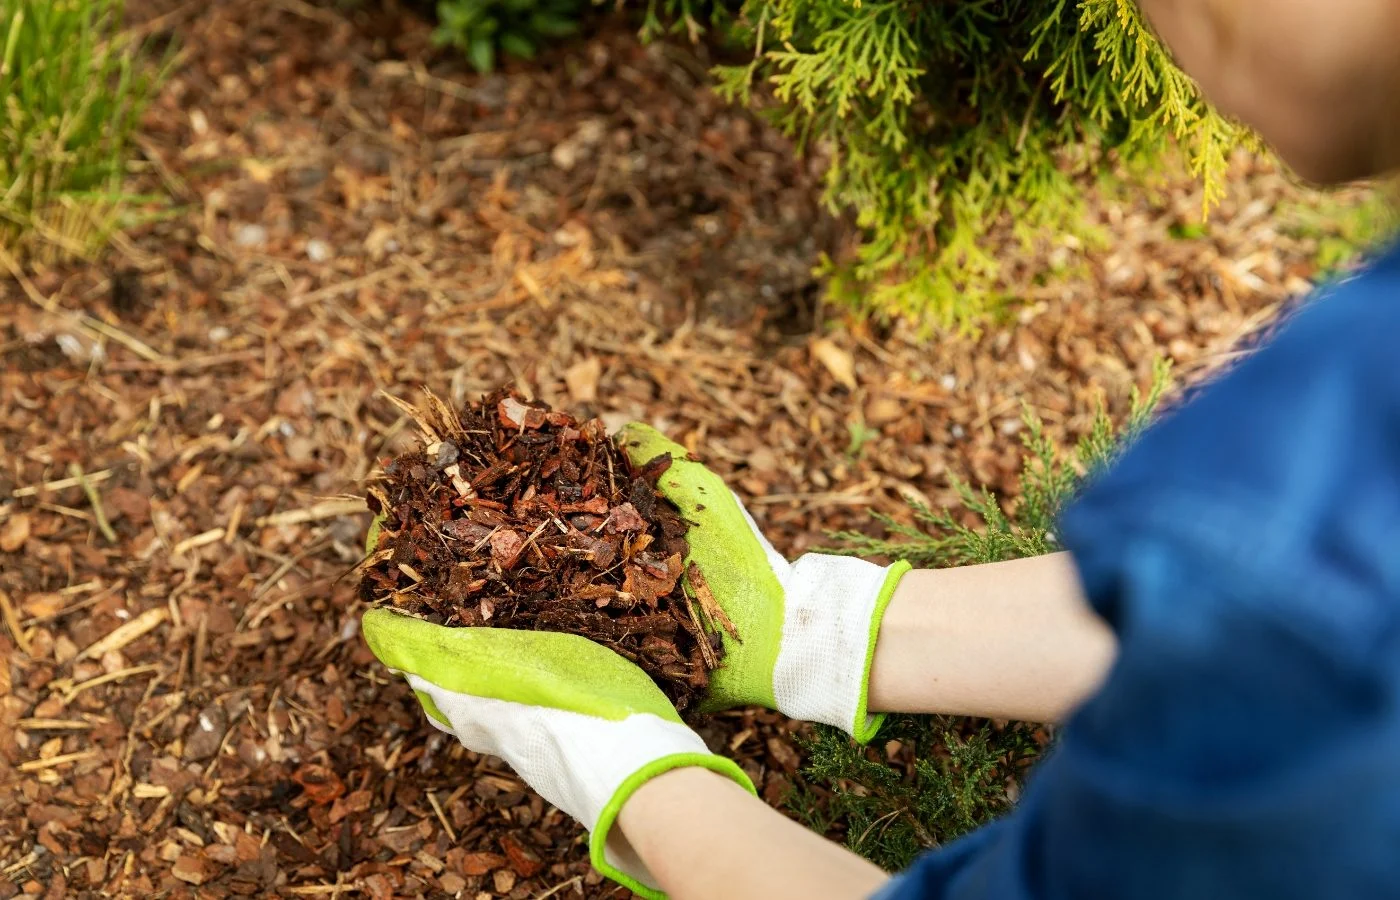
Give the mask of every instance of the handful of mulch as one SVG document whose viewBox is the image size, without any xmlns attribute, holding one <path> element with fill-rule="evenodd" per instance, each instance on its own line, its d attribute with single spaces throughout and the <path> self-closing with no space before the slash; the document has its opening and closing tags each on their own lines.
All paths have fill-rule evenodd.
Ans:
<svg viewBox="0 0 1400 900">
<path fill-rule="evenodd" d="M 718 629 L 733 630 L 694 564 L 684 581 L 687 523 L 655 487 L 673 461 L 665 454 L 638 468 L 619 450 L 597 418 L 580 422 L 571 415 L 527 402 L 510 390 L 501 390 L 456 412 L 430 393 L 422 410 L 393 399 L 422 429 L 423 447 L 386 463 L 382 480 L 369 489 L 368 505 L 385 518 L 365 565 L 359 593 L 367 603 L 392 607 L 444 626 L 480 626 L 573 633 L 604 644 L 643 668 L 682 712 L 704 693 L 723 651 Z"/>
</svg>

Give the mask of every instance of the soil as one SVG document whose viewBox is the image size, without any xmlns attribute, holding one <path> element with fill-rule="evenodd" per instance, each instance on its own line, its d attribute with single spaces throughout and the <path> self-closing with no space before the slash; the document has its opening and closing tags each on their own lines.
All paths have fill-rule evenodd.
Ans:
<svg viewBox="0 0 1400 900">
<path fill-rule="evenodd" d="M 513 391 L 501 389 L 455 412 L 432 395 L 422 409 L 409 409 L 424 431 L 425 447 L 387 462 L 381 483 L 370 488 L 368 507 L 384 518 L 360 583 L 360 599 L 370 605 L 386 605 L 444 626 L 479 626 L 572 633 L 602 643 L 638 665 L 656 681 L 680 712 L 688 711 L 709 685 L 708 674 L 722 656 L 721 624 L 706 616 L 702 603 L 692 601 L 680 583 L 688 553 L 687 526 L 676 507 L 657 492 L 657 483 L 673 462 L 668 453 L 637 467 L 616 445 L 599 419 L 580 421 L 567 413 L 530 403 Z"/>
<path fill-rule="evenodd" d="M 130 0 L 139 33 L 177 43 L 183 59 L 145 119 L 133 189 L 176 200 L 116 243 L 108 259 L 0 281 L 0 898 L 366 897 L 564 898 L 625 896 L 590 870 L 580 828 L 529 790 L 501 761 L 469 753 L 430 727 L 406 683 L 384 671 L 362 642 L 352 567 L 364 558 L 365 482 L 380 460 L 415 449 L 412 417 L 386 399 L 431 387 L 455 407 L 512 380 L 538 402 L 619 424 L 647 420 L 701 457 L 738 492 L 773 545 L 789 557 L 829 542 L 828 529 L 875 530 L 872 511 L 910 521 L 909 500 L 954 507 L 950 475 L 1015 496 L 1020 409 L 1029 405 L 1062 445 L 1083 436 L 1101 399 L 1117 413 L 1163 354 L 1184 374 L 1210 369 L 1315 276 L 1318 236 L 1286 229 L 1286 210 L 1309 197 L 1265 161 L 1237 159 L 1229 198 L 1202 230 L 1198 187 L 1184 179 L 1126 197 L 1089 195 L 1086 214 L 1112 241 L 1089 247 L 1051 235 L 1029 248 L 1005 233 L 1007 319 L 979 335 L 927 337 L 859 322 L 822 332 L 813 267 L 843 242 L 843 224 L 823 214 L 817 166 L 756 117 L 727 106 L 709 91 L 705 50 L 640 44 L 627 26 L 613 26 L 486 77 L 430 46 L 430 25 L 377 3 L 313 5 L 302 0 Z M 734 758 L 775 806 L 797 786 L 818 806 L 826 787 L 801 782 L 800 724 L 755 708 L 713 715 L 698 730 L 713 749 Z M 907 748 L 877 748 L 899 766 L 913 766 Z"/>
</svg>

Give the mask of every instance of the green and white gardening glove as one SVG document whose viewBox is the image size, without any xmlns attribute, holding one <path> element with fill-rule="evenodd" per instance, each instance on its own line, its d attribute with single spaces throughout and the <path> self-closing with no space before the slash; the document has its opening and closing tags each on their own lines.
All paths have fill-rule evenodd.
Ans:
<svg viewBox="0 0 1400 900">
<path fill-rule="evenodd" d="M 372 609 L 363 615 L 363 632 L 372 651 L 382 663 L 406 677 L 432 723 L 471 750 L 503 758 L 539 795 L 582 823 L 590 832 L 590 861 L 599 872 L 646 898 L 663 897 L 644 865 L 622 842 L 608 839 L 619 811 L 634 791 L 651 778 L 677 767 L 699 766 L 727 775 L 753 793 L 753 783 L 733 761 L 710 752 L 699 735 L 684 725 L 671 703 L 644 672 L 611 650 L 576 635 L 487 628 L 446 628 L 384 609 Z"/>
<path fill-rule="evenodd" d="M 884 716 L 867 713 L 869 675 L 881 620 L 908 563 L 900 562 L 884 567 L 857 558 L 809 553 L 790 563 L 768 543 L 737 497 L 714 472 L 688 457 L 687 450 L 643 423 L 625 425 L 617 440 L 634 464 L 641 466 L 666 453 L 674 460 L 658 481 L 658 490 L 672 501 L 691 524 L 686 535 L 691 554 L 720 607 L 735 625 L 739 641 L 725 634 L 722 666 L 712 673 L 710 691 L 701 708 L 705 712 L 743 705 L 762 705 L 796 719 L 820 722 L 839 727 L 863 744 L 874 737 Z"/>
</svg>

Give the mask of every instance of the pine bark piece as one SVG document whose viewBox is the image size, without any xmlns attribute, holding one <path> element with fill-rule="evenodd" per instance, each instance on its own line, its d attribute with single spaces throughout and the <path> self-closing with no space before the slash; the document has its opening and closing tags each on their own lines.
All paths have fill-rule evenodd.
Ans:
<svg viewBox="0 0 1400 900">
<path fill-rule="evenodd" d="M 385 517 L 378 542 L 362 569 L 361 596 L 367 603 L 391 606 L 441 625 L 559 631 L 583 636 L 612 648 L 647 672 L 682 712 L 693 706 L 708 686 L 708 673 L 723 662 L 719 628 L 734 629 L 710 598 L 691 601 L 682 584 L 689 548 L 685 538 L 688 526 L 674 505 L 659 494 L 655 484 L 673 462 L 667 454 L 635 467 L 596 418 L 583 421 L 503 389 L 455 411 L 431 394 L 418 407 L 396 404 L 420 426 L 421 448 L 387 462 L 381 479 L 367 489 L 367 504 Z"/>
<path fill-rule="evenodd" d="M 692 561 L 686 568 L 686 576 L 701 608 L 708 619 L 723 628 L 735 640 L 741 639 L 736 627 L 716 600 L 699 566 Z"/>
</svg>

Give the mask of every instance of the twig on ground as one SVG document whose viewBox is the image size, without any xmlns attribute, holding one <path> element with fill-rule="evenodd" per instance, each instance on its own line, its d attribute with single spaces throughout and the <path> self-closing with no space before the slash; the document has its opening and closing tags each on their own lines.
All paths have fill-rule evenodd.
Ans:
<svg viewBox="0 0 1400 900">
<path fill-rule="evenodd" d="M 48 718 L 25 718 L 16 722 L 16 728 L 27 731 L 73 731 L 88 730 L 94 727 L 94 723 L 80 720 L 68 720 Z"/>
<path fill-rule="evenodd" d="M 171 555 L 175 557 L 179 557 L 192 550 L 223 540 L 227 532 L 225 526 L 208 530 L 181 541 L 172 548 Z"/>
<path fill-rule="evenodd" d="M 140 675 L 153 673 L 160 670 L 161 666 L 154 664 L 145 664 L 124 669 L 97 677 L 68 687 L 63 692 L 63 703 L 71 702 L 79 694 L 89 689 L 104 684 L 123 680 Z"/>
<path fill-rule="evenodd" d="M 28 773 L 61 766 L 96 758 L 101 755 L 97 750 L 85 750 L 56 756 L 46 759 L 32 760 L 21 764 L 17 767 L 20 772 Z"/>
<path fill-rule="evenodd" d="M 25 635 L 9 596 L 4 590 L 0 590 L 0 608 L 7 626 L 13 637 L 18 648 L 27 656 L 32 654 L 31 647 Z"/>
<path fill-rule="evenodd" d="M 557 893 L 570 887 L 578 885 L 582 880 L 582 876 L 578 875 L 556 885 L 537 895 L 533 900 L 545 900 Z"/>
<path fill-rule="evenodd" d="M 62 490 L 83 485 L 83 480 L 75 477 L 70 477 L 16 489 L 11 492 L 11 498 L 20 498 L 36 496 L 43 492 Z M 105 469 L 85 474 L 87 484 L 93 485 L 112 477 L 113 471 L 109 469 Z"/>
<path fill-rule="evenodd" d="M 318 502 L 308 507 L 282 512 L 260 517 L 254 521 L 258 527 L 280 526 L 300 524 L 350 515 L 368 513 L 369 510 L 363 499 L 333 498 Z"/>
<path fill-rule="evenodd" d="M 118 537 L 107 518 L 101 502 L 100 496 L 95 486 L 85 473 L 79 463 L 75 462 L 69 466 L 69 472 L 82 487 L 92 507 L 96 525 L 108 542 L 114 544 L 118 542 Z"/>
<path fill-rule="evenodd" d="M 89 658 L 99 658 L 109 651 L 118 650 L 157 627 L 169 617 L 166 607 L 156 607 L 145 612 L 128 622 L 118 627 L 104 637 L 95 642 L 77 656 L 77 660 Z"/>
<path fill-rule="evenodd" d="M 52 298 L 45 297 L 27 276 L 13 256 L 0 247 L 0 262 L 17 281 L 28 298 L 34 303 L 47 311 L 67 318 L 76 328 L 116 341 L 146 359 L 163 362 L 167 360 L 165 356 L 140 340 L 101 320 L 84 313 L 77 313 L 64 309 Z"/>
<path fill-rule="evenodd" d="M 430 804 L 452 843 L 457 843 L 457 836 L 448 819 L 434 791 L 428 791 L 427 796 Z"/>
</svg>

